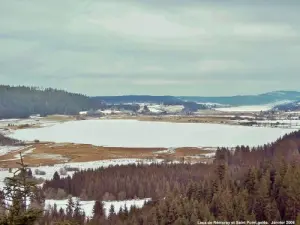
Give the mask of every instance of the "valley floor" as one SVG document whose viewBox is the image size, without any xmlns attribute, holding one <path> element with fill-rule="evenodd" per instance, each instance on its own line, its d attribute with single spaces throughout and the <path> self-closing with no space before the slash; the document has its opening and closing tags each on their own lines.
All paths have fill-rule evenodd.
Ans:
<svg viewBox="0 0 300 225">
<path fill-rule="evenodd" d="M 14 146 L 0 146 L 0 167 L 15 167 L 16 163 L 19 159 L 19 152 L 23 155 L 26 163 L 33 166 L 46 165 L 69 162 L 88 162 L 93 161 L 126 158 L 153 159 L 161 159 L 169 161 L 178 161 L 183 159 L 190 162 L 198 162 L 211 163 L 213 154 L 216 148 L 190 147 L 170 149 L 166 148 L 128 147 L 112 147 L 96 146 L 91 144 L 43 142 L 36 141 L 30 142 L 23 146 L 18 147 Z M 185 116 L 173 115 L 158 116 L 152 115 L 140 115 L 136 116 L 122 115 L 107 115 L 101 118 L 68 116 L 58 115 L 54 115 L 43 118 L 19 119 L 0 120 L 0 134 L 9 135 L 17 130 L 23 129 L 48 127 L 71 121 L 80 120 L 115 120 L 113 119 L 162 122 L 179 123 L 198 123 L 217 124 L 240 125 L 250 126 L 248 122 L 254 122 L 254 126 L 275 127 L 282 126 L 285 128 L 296 128 L 300 127 L 300 120 L 295 119 L 291 120 L 277 118 L 270 120 L 260 114 L 260 119 L 258 113 L 244 112 L 235 113 L 231 112 L 206 111 L 198 115 Z M 291 114 L 283 114 L 289 116 Z"/>
</svg>

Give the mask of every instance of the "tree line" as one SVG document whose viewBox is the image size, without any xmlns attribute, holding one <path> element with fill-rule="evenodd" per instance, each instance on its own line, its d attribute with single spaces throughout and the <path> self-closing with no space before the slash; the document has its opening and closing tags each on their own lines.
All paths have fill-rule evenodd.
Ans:
<svg viewBox="0 0 300 225">
<path fill-rule="evenodd" d="M 43 89 L 36 87 L 16 86 L 0 85 L 0 119 L 19 118 L 27 118 L 31 115 L 40 114 L 41 116 L 45 116 L 54 114 L 71 115 L 78 115 L 80 111 L 88 111 L 90 115 L 99 115 L 95 110 L 103 109 L 124 110 L 136 113 L 140 108 L 140 104 L 115 103 L 107 102 L 103 100 L 109 100 L 109 98 L 101 97 L 90 97 L 82 94 L 72 93 L 66 91 L 50 88 Z M 194 107 L 193 110 L 200 108 L 202 108 L 195 103 L 185 103 L 189 108 Z"/>
<path fill-rule="evenodd" d="M 77 115 L 81 111 L 88 110 L 96 108 L 100 108 L 103 102 L 99 101 L 93 100 L 86 96 L 81 94 L 70 93 L 65 91 L 51 88 L 41 89 L 37 87 L 13 86 L 4 85 L 0 85 L 0 119 L 11 118 L 26 118 L 34 114 L 40 114 L 41 116 L 45 116 L 53 114 L 58 114 Z"/>
<path fill-rule="evenodd" d="M 7 137 L 4 135 L 0 133 L 0 146 L 11 145 L 22 144 L 22 142 L 15 139 L 14 139 Z"/>
</svg>

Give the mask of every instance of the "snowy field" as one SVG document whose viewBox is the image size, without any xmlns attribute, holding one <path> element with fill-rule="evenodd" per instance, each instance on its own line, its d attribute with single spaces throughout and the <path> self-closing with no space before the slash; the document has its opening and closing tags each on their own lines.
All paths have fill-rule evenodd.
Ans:
<svg viewBox="0 0 300 225">
<path fill-rule="evenodd" d="M 18 151 L 24 149 L 24 147 L 22 146 L 0 146 L 0 156 L 6 155 L 7 154 L 11 152 Z"/>
<path fill-rule="evenodd" d="M 145 203 L 151 200 L 150 198 L 145 198 L 147 199 L 136 199 L 132 200 L 116 201 L 104 201 L 102 202 L 104 206 L 105 214 L 107 217 L 109 214 L 109 210 L 112 204 L 114 206 L 115 212 L 115 213 L 119 213 L 121 206 L 123 210 L 124 209 L 126 204 L 126 206 L 128 210 L 133 206 L 137 207 L 138 208 L 142 208 Z M 93 215 L 93 207 L 95 203 L 95 201 L 80 201 L 80 204 L 81 208 L 85 213 L 87 217 L 92 217 Z M 50 205 L 52 208 L 56 203 L 58 211 L 61 207 L 64 210 L 66 210 L 68 200 L 53 200 L 47 199 L 45 202 L 45 208 L 48 209 Z M 73 201 L 76 202 L 77 198 L 73 198 Z"/>
<path fill-rule="evenodd" d="M 242 106 L 234 107 L 216 108 L 216 110 L 226 112 L 255 112 L 266 111 L 270 110 L 276 106 L 279 105 L 291 102 L 292 101 L 277 101 L 279 102 L 269 103 L 271 104 L 258 105 Z"/>
<path fill-rule="evenodd" d="M 198 123 L 178 123 L 156 122 L 129 120 L 85 120 L 81 121 L 72 121 L 59 124 L 52 126 L 41 128 L 34 128 L 14 131 L 10 136 L 19 140 L 30 141 L 37 139 L 41 141 L 62 142 L 89 144 L 100 146 L 127 147 L 218 147 L 222 146 L 229 147 L 233 147 L 237 145 L 246 145 L 253 146 L 262 145 L 274 141 L 281 136 L 285 134 L 293 131 L 293 129 L 274 128 L 264 127 L 252 127 L 233 125 L 212 124 Z"/>
<path fill-rule="evenodd" d="M 296 129 L 300 129 L 300 121 L 299 119 L 293 120 L 282 119 L 270 120 L 254 120 L 245 119 L 241 120 L 234 120 L 233 122 L 237 123 L 242 122 L 254 122 L 258 125 L 253 125 L 256 126 L 277 126 L 282 128 L 283 127 Z"/>
<path fill-rule="evenodd" d="M 48 120 L 41 118 L 30 118 L 26 119 L 6 119 L 0 120 L 0 132 L 6 135 L 10 133 L 10 131 L 6 130 L 3 129 L 6 128 L 10 125 L 16 126 L 27 125 L 33 126 L 33 125 L 42 127 L 46 127 L 54 125 L 59 123 L 61 122 Z"/>
<path fill-rule="evenodd" d="M 217 111 L 230 112 L 254 112 L 267 111 L 272 109 L 274 107 L 271 105 L 256 105 L 252 106 L 242 106 L 232 107 L 220 108 L 216 108 Z"/>
<path fill-rule="evenodd" d="M 156 113 L 160 113 L 166 111 L 164 112 L 173 113 L 177 113 L 182 111 L 184 107 L 183 105 L 172 105 L 168 106 L 164 105 L 151 104 L 147 106 L 149 107 L 147 108 L 151 111 L 149 112 Z"/>
</svg>

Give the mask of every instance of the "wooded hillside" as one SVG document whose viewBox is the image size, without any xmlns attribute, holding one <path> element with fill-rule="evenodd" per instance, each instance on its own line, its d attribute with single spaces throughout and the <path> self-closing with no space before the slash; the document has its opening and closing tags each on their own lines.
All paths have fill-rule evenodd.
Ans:
<svg viewBox="0 0 300 225">
<path fill-rule="evenodd" d="M 19 143 L 20 145 L 21 142 L 17 140 L 7 137 L 0 133 L 0 146 L 3 145 L 13 145 L 17 143 Z"/>
<path fill-rule="evenodd" d="M 64 114 L 73 115 L 78 113 L 83 110 L 88 110 L 95 107 L 97 102 L 91 100 L 89 97 L 79 94 L 70 93 L 65 91 L 49 88 L 42 90 L 38 88 L 34 87 L 29 87 L 21 86 L 15 87 L 0 85 L 0 119 L 7 118 L 25 118 L 33 114 L 41 114 L 41 116 L 45 116 L 51 114 Z"/>
</svg>

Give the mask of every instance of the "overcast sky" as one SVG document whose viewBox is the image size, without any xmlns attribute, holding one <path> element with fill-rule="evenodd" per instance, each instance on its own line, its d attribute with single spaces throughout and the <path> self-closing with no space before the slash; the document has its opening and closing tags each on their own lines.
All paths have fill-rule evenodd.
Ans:
<svg viewBox="0 0 300 225">
<path fill-rule="evenodd" d="M 216 0 L 212 1 L 190 0 L 139 0 L 133 1 L 117 0 L 0 0 L 0 84 L 29 85 L 59 88 L 91 95 L 151 94 L 156 95 L 201 95 L 208 96 L 258 93 L 277 90 L 300 90 L 300 0 L 244 1 Z"/>
</svg>

